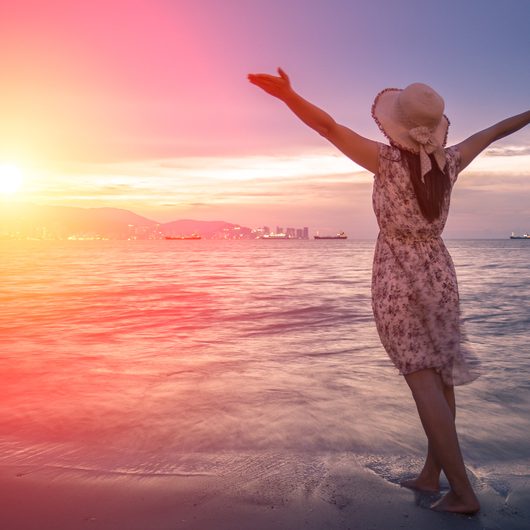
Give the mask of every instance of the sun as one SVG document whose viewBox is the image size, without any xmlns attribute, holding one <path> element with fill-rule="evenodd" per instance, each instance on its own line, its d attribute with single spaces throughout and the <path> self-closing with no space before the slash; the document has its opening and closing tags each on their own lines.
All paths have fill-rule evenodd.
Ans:
<svg viewBox="0 0 530 530">
<path fill-rule="evenodd" d="M 18 166 L 11 164 L 0 164 L 0 193 L 5 194 L 13 194 L 17 192 L 21 189 L 22 185 L 22 172 Z"/>
</svg>

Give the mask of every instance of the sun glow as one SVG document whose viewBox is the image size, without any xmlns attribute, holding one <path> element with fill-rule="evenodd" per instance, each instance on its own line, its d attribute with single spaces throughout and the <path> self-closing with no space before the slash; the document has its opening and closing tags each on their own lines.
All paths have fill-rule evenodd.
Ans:
<svg viewBox="0 0 530 530">
<path fill-rule="evenodd" d="M 13 194 L 17 192 L 21 189 L 22 185 L 22 172 L 18 166 L 11 164 L 2 164 L 0 167 L 0 193 L 7 194 Z"/>
</svg>

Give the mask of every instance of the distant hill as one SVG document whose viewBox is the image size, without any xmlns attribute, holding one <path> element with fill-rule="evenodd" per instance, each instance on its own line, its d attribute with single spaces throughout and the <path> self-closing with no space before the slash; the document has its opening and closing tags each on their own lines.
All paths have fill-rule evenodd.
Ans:
<svg viewBox="0 0 530 530">
<path fill-rule="evenodd" d="M 127 239 L 131 231 L 130 225 L 137 227 L 144 227 L 148 231 L 153 229 L 157 223 L 127 210 L 112 208 L 85 208 L 23 204 L 2 207 L 0 214 L 0 233 L 6 234 L 18 234 L 28 237 L 61 238 L 66 238 L 72 235 L 96 235 L 116 239 Z"/>
<path fill-rule="evenodd" d="M 72 236 L 97 236 L 112 239 L 153 239 L 162 238 L 167 235 L 173 236 L 188 235 L 196 233 L 205 238 L 249 237 L 251 229 L 222 221 L 200 221 L 187 219 L 164 223 L 157 222 L 124 209 L 112 208 L 86 208 L 21 204 L 0 204 L 0 237 L 33 237 L 49 239 L 65 239 Z"/>
</svg>

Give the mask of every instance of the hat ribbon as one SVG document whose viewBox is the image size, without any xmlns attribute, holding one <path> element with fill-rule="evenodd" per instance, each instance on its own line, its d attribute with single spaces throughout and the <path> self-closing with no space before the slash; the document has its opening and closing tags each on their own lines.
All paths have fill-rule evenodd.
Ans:
<svg viewBox="0 0 530 530">
<path fill-rule="evenodd" d="M 421 172 L 421 179 L 424 184 L 424 177 L 432 168 L 431 161 L 429 155 L 433 155 L 439 168 L 443 171 L 446 163 L 445 151 L 440 143 L 436 139 L 432 131 L 427 126 L 420 126 L 409 130 L 409 135 L 415 142 L 419 144 L 419 149 Z"/>
</svg>

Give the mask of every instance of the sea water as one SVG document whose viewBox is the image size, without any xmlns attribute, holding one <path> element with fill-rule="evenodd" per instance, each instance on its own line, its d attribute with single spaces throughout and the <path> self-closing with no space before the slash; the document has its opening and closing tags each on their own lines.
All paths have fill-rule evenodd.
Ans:
<svg viewBox="0 0 530 530">
<path fill-rule="evenodd" d="M 0 241 L 0 463 L 144 475 L 216 473 L 233 456 L 348 452 L 388 479 L 398 476 L 399 468 L 420 459 L 427 444 L 410 394 L 379 342 L 369 303 L 373 241 L 296 240 L 214 241 Z M 456 266 L 467 333 L 482 361 L 482 375 L 476 382 L 457 389 L 457 425 L 466 462 L 476 475 L 489 480 L 500 493 L 508 494 L 511 478 L 527 476 L 530 459 L 530 384 L 530 242 L 513 240 L 447 241 Z"/>
</svg>

